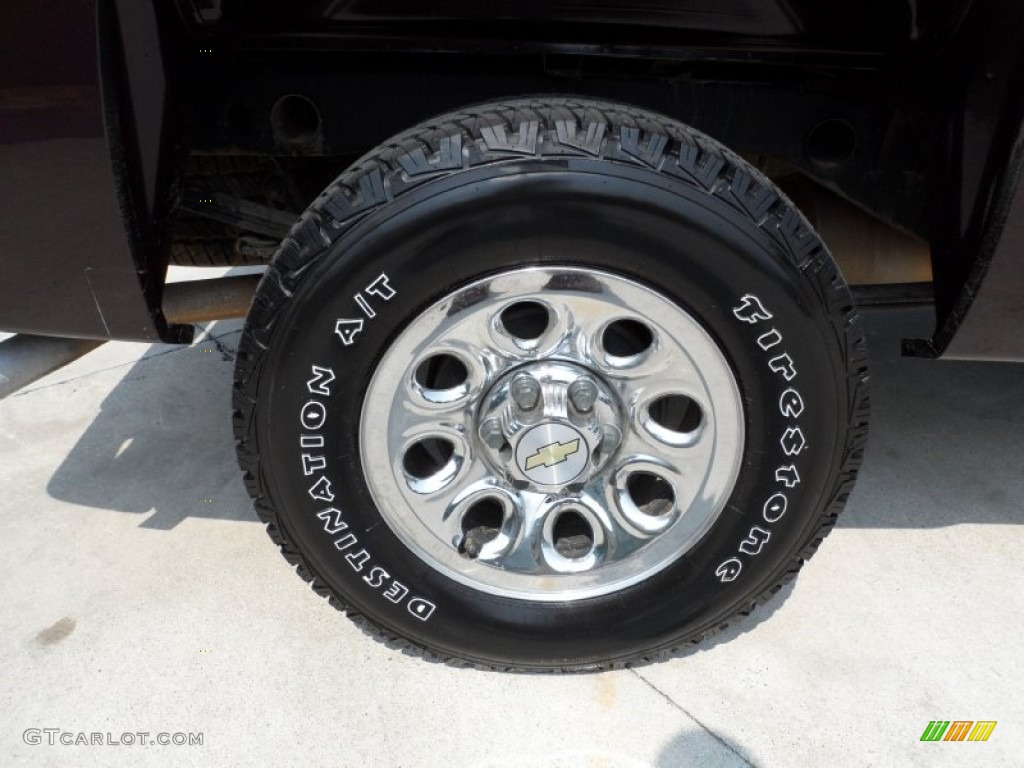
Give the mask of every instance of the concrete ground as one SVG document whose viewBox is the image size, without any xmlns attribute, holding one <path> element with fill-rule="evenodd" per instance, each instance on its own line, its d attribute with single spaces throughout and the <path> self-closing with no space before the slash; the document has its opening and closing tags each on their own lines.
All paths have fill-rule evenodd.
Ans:
<svg viewBox="0 0 1024 768">
<path fill-rule="evenodd" d="M 511 675 L 452 669 L 406 657 L 366 637 L 307 588 L 280 557 L 256 520 L 235 464 L 229 419 L 229 390 L 238 323 L 217 323 L 190 349 L 112 343 L 0 404 L 0 527 L 3 555 L 0 606 L 0 765 L 268 765 L 537 767 L 616 766 L 1024 766 L 1024 703 L 1021 646 L 1024 467 L 1024 366 L 924 362 L 897 357 L 900 335 L 928 333 L 928 312 L 886 310 L 868 314 L 874 364 L 873 431 L 863 475 L 840 524 L 792 588 L 710 646 L 651 667 L 594 675 Z M 35 728 L 123 741 L 122 733 L 203 733 L 203 745 L 90 745 L 26 743 L 25 731 Z M 921 743 L 922 731 L 933 720 L 998 720 L 988 743 Z"/>
</svg>

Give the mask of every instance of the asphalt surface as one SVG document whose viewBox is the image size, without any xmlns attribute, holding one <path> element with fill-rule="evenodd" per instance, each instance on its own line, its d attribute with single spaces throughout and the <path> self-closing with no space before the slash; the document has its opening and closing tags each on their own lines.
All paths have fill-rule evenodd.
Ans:
<svg viewBox="0 0 1024 768">
<path fill-rule="evenodd" d="M 191 348 L 111 343 L 0 404 L 0 526 L 3 556 L 0 604 L 0 765 L 239 765 L 616 767 L 745 766 L 1024 766 L 1024 706 L 1021 641 L 1024 468 L 1024 366 L 928 362 L 898 358 L 899 338 L 929 332 L 929 311 L 885 311 L 867 315 L 873 360 L 873 429 L 863 473 L 842 521 L 792 587 L 709 645 L 655 666 L 591 675 L 512 675 L 455 669 L 410 658 L 371 639 L 313 594 L 278 554 L 254 516 L 235 463 L 229 417 L 230 383 L 239 323 L 217 323 Z M 997 720 L 988 742 L 919 742 L 930 720 Z M 202 745 L 60 744 L 98 733 L 105 743 L 143 732 L 149 736 L 202 733 Z"/>
</svg>

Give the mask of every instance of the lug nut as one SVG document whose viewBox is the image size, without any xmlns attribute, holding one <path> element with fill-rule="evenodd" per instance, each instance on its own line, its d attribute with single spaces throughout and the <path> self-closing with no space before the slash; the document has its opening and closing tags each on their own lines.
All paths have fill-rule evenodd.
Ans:
<svg viewBox="0 0 1024 768">
<path fill-rule="evenodd" d="M 514 377 L 510 383 L 509 388 L 510 395 L 516 404 L 523 410 L 531 410 L 536 407 L 540 400 L 541 391 L 540 384 L 530 375 L 523 373 Z"/>
<path fill-rule="evenodd" d="M 622 438 L 620 430 L 615 426 L 611 424 L 605 424 L 602 428 L 602 441 L 600 445 L 600 451 L 607 456 L 614 452 L 619 445 Z"/>
<path fill-rule="evenodd" d="M 501 425 L 497 419 L 492 418 L 484 421 L 480 428 L 480 437 L 485 444 L 494 449 L 499 449 L 505 444 L 505 437 L 502 431 Z"/>
<path fill-rule="evenodd" d="M 580 377 L 571 384 L 568 389 L 568 396 L 570 401 L 577 411 L 584 413 L 588 412 L 593 408 L 598 396 L 598 389 L 596 383 L 591 379 L 587 377 Z"/>
</svg>

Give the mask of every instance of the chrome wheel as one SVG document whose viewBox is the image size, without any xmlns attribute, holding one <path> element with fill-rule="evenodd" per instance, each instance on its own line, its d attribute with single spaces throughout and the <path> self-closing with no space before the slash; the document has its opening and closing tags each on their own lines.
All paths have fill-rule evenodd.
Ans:
<svg viewBox="0 0 1024 768">
<path fill-rule="evenodd" d="M 688 313 L 651 288 L 610 273 L 584 269 L 531 267 L 507 271 L 462 287 L 419 314 L 385 351 L 370 383 L 362 408 L 360 440 L 364 478 L 385 521 L 410 550 L 432 567 L 458 582 L 488 593 L 534 600 L 567 601 L 607 594 L 651 577 L 689 551 L 717 520 L 734 486 L 744 446 L 742 401 L 731 368 L 714 340 Z"/>
</svg>

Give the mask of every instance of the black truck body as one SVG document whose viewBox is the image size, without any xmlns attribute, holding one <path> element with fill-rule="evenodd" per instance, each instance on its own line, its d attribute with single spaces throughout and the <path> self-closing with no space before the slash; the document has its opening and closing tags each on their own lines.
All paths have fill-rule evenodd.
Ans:
<svg viewBox="0 0 1024 768">
<path fill-rule="evenodd" d="M 28 4 L 4 4 L 0 16 L 0 330 L 50 336 L 188 342 L 193 328 L 166 322 L 162 309 L 165 274 L 184 219 L 197 215 L 238 225 L 266 249 L 329 180 L 359 154 L 412 123 L 464 104 L 518 94 L 570 93 L 624 101 L 663 112 L 703 130 L 743 154 L 782 161 L 873 215 L 924 240 L 930 246 L 937 321 L 934 338 L 907 342 L 907 354 L 962 359 L 1024 360 L 1024 215 L 1022 165 L 1024 6 L 1012 0 L 910 0 L 823 4 L 807 0 L 723 0 L 643 0 L 628 4 L 575 0 L 555 4 L 381 1 L 272 3 L 247 0 L 41 0 Z M 243 194 L 226 189 L 222 200 L 203 196 L 203 167 L 270 179 L 272 201 L 246 207 Z"/>
</svg>

